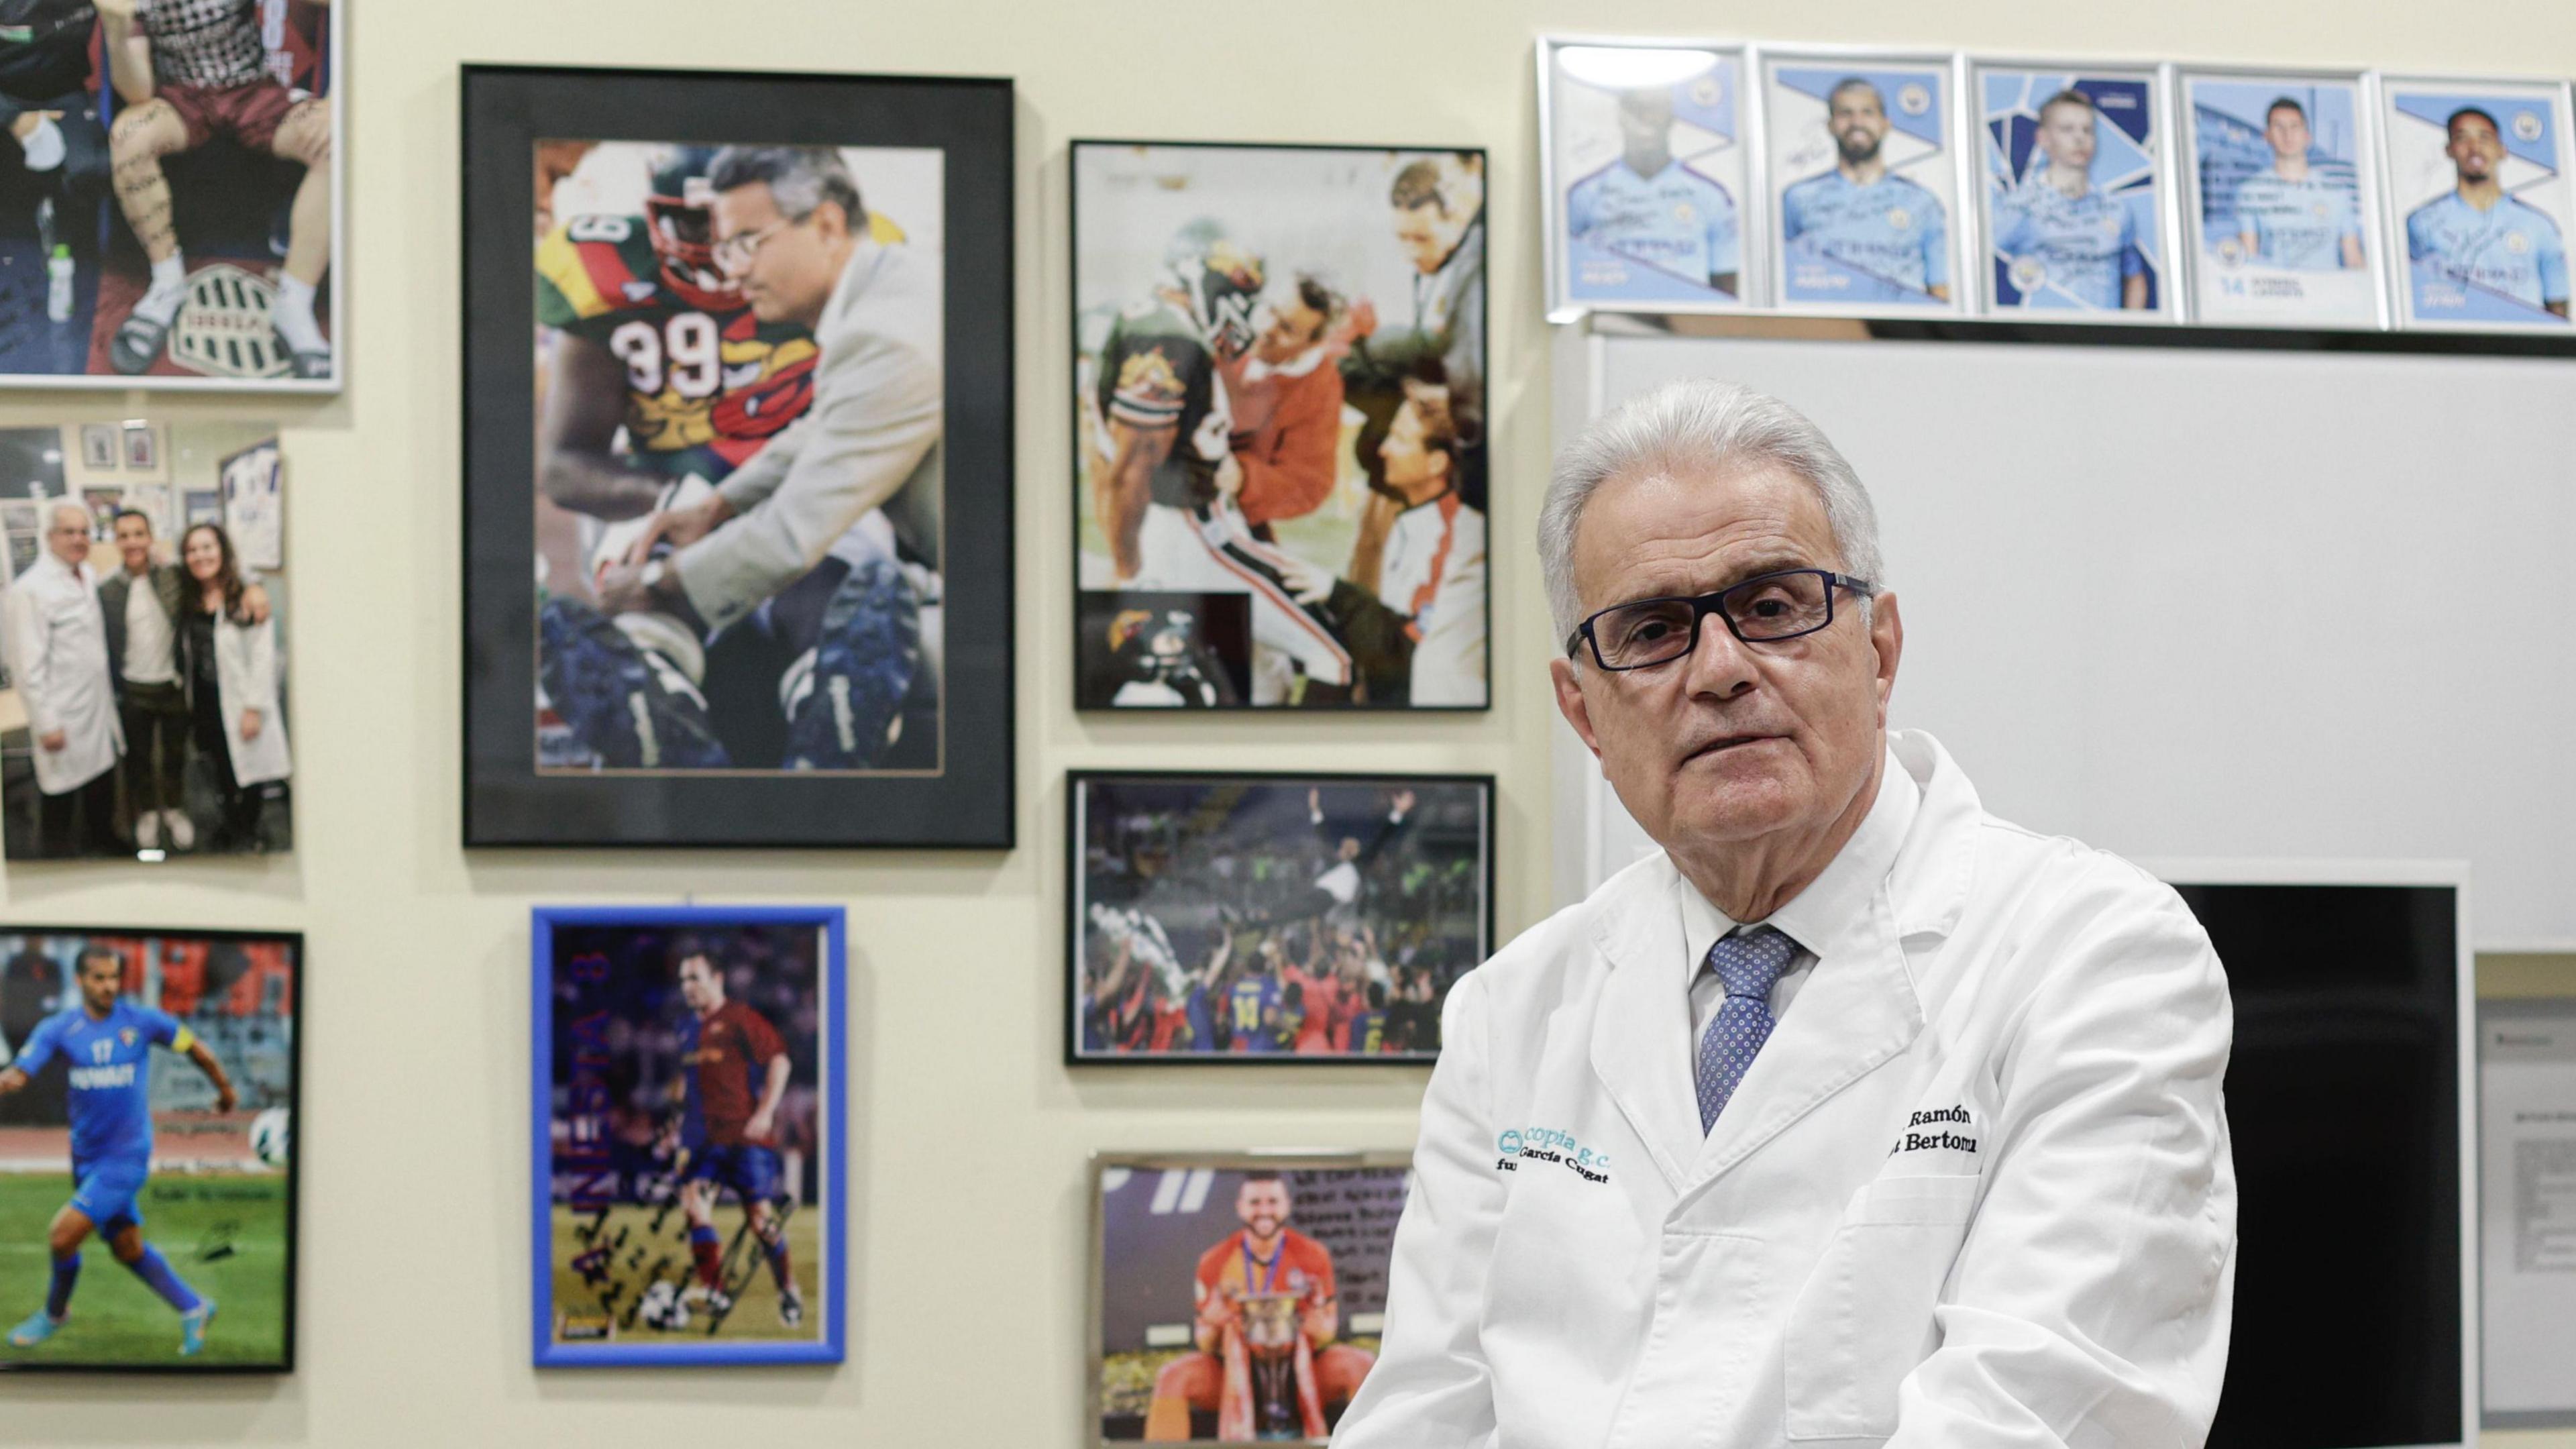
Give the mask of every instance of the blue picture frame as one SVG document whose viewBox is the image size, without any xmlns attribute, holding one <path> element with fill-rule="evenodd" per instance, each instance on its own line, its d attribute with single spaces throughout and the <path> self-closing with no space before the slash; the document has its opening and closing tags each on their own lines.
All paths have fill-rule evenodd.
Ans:
<svg viewBox="0 0 2576 1449">
<path fill-rule="evenodd" d="M 531 1231 L 531 1343 L 536 1367 L 595 1367 L 836 1364 L 846 1359 L 846 1133 L 847 1035 L 845 1016 L 846 912 L 838 906 L 539 907 L 532 909 L 530 1185 Z M 814 961 L 812 1057 L 821 1067 L 813 1101 L 822 1211 L 809 1312 L 821 1311 L 811 1337 L 798 1340 L 726 1341 L 683 1330 L 645 1336 L 630 1331 L 636 1311 L 599 1310 L 604 1332 L 596 1342 L 568 1341 L 558 1332 L 560 1305 L 556 1293 L 556 1149 L 553 1133 L 560 1114 L 555 1096 L 559 1005 L 574 997 L 566 977 L 579 963 L 595 984 L 607 983 L 614 958 L 597 952 L 576 956 L 605 932 L 632 931 L 640 938 L 750 931 L 776 932 L 801 926 L 821 933 Z M 600 1265 L 606 1278 L 643 1249 L 610 1248 Z M 667 1200 L 654 1206 L 663 1219 L 681 1211 Z M 624 1173 L 609 1166 L 612 1196 Z M 597 1111 L 598 1130 L 608 1126 L 605 1105 Z M 755 1253 L 747 1264 L 755 1278 L 762 1267 Z M 667 1252 L 646 1276 L 658 1280 Z M 634 1285 L 632 1271 L 615 1283 Z M 604 1199 L 600 1223 L 610 1220 Z"/>
</svg>

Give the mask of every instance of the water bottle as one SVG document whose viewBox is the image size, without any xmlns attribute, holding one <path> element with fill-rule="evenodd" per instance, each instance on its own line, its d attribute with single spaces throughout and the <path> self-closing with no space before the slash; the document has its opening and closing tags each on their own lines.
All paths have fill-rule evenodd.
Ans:
<svg viewBox="0 0 2576 1449">
<path fill-rule="evenodd" d="M 53 249 L 48 265 L 47 314 L 51 321 L 61 323 L 70 320 L 74 307 L 74 281 L 75 265 L 67 244 L 57 244 Z"/>
</svg>

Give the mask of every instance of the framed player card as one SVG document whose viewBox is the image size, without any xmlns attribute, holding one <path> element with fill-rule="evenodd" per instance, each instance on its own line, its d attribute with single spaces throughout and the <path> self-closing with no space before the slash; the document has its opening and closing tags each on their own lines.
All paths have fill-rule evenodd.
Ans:
<svg viewBox="0 0 2576 1449">
<path fill-rule="evenodd" d="M 2194 70 L 2179 73 L 2179 104 L 2191 166 L 2183 184 L 2195 321 L 2212 325 L 2379 329 L 2388 324 L 2385 267 L 2367 77 L 2349 72 Z"/>
<path fill-rule="evenodd" d="M 291 1372 L 295 1358 L 299 1101 L 303 939 L 292 933 L 7 925 L 0 934 L 0 1230 L 0 1371 L 78 1370 L 202 1374 Z"/>
<path fill-rule="evenodd" d="M 1091 1410 L 1086 1445 L 1151 1441 L 1202 1444 L 1260 1441 L 1324 1444 L 1375 1363 L 1382 1330 L 1393 1237 L 1410 1189 L 1409 1155 L 1401 1153 L 1223 1153 L 1102 1154 L 1093 1159 Z"/>
<path fill-rule="evenodd" d="M 467 845 L 1008 846 L 1013 838 L 1011 290 L 1012 172 L 1011 90 L 1005 81 L 467 67 L 464 85 L 467 237 L 465 838 Z"/>
<path fill-rule="evenodd" d="M 1588 310 L 1725 311 L 1743 307 L 1761 268 L 1746 262 L 1749 208 L 1745 54 L 1739 46 L 1543 39 L 1539 52 L 1551 321 L 1568 321 Z"/>
<path fill-rule="evenodd" d="M 1485 154 L 1477 149 L 1073 142 L 1073 339 L 1077 706 L 1085 708 L 1485 709 L 1489 704 L 1486 509 Z"/>
<path fill-rule="evenodd" d="M 1957 58 L 1943 55 L 1836 54 L 1791 55 L 1765 51 L 1761 57 L 1775 303 L 1779 309 L 1852 315 L 1900 315 L 1961 310 L 1964 299 L 1958 268 L 1963 162 L 1957 135 Z"/>
<path fill-rule="evenodd" d="M 1494 781 L 1491 776 L 1076 772 L 1068 780 L 1067 1063 L 1274 1064 L 1428 1061 L 1438 1055 L 1440 1010 L 1452 985 L 1492 950 Z"/>
<path fill-rule="evenodd" d="M 845 1105 L 849 1096 L 843 998 L 846 919 L 839 907 L 540 908 L 533 913 L 532 1295 L 535 1363 L 540 1367 L 842 1362 L 845 1345 Z"/>
<path fill-rule="evenodd" d="M 2170 281 L 2175 211 L 2168 203 L 2164 77 L 2158 70 L 1977 61 L 1970 68 L 1980 127 L 1984 304 L 1989 314 L 2031 320 L 2170 321 L 2178 314 L 2178 296 Z"/>
<path fill-rule="evenodd" d="M 2566 329 L 2569 324 L 2568 235 L 2576 220 L 2576 188 L 2571 190 L 2568 91 L 2563 83 L 2381 78 L 2379 83 L 2390 236 L 2405 248 L 2397 295 L 2401 326 L 2461 330 Z"/>
<path fill-rule="evenodd" d="M 0 151 L 0 259 L 11 283 L 0 317 L 0 386 L 219 389 L 290 393 L 336 392 L 342 384 L 342 136 L 346 93 L 342 11 L 321 0 L 149 0 L 94 6 L 81 0 L 31 0 L 9 6 L 0 36 L 10 73 L 1 92 L 17 143 Z"/>
</svg>

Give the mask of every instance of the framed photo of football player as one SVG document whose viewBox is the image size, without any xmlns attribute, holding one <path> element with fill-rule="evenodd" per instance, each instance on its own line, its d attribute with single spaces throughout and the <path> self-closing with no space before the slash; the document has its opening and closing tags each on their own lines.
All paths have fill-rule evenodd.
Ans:
<svg viewBox="0 0 2576 1449">
<path fill-rule="evenodd" d="M 2155 69 L 1980 62 L 1970 68 L 1980 127 L 1986 308 L 1990 314 L 2030 320 L 2167 321 L 2177 316 L 2177 293 L 2170 280 L 2175 210 L 2168 203 L 2164 77 Z"/>
<path fill-rule="evenodd" d="M 1485 153 L 1475 149 L 1077 141 L 1072 144 L 1073 339 L 1077 707 L 1105 709 L 1481 710 L 1488 707 Z"/>
<path fill-rule="evenodd" d="M 1967 290 L 1959 276 L 1963 158 L 1958 139 L 1958 66 L 1955 56 L 1842 53 L 1791 55 L 1765 51 L 1761 59 L 1776 306 L 1782 310 L 1855 315 L 1903 315 L 1961 311 Z"/>
<path fill-rule="evenodd" d="M 1223 1153 L 1102 1154 L 1093 1159 L 1091 1412 L 1083 1443 L 1105 1445 L 1149 1441 L 1200 1444 L 1279 1441 L 1324 1444 L 1375 1363 L 1383 1326 L 1391 1249 L 1411 1184 L 1408 1153 Z"/>
<path fill-rule="evenodd" d="M 1295 774 L 1075 771 L 1068 783 L 1067 1063 L 1289 1064 L 1428 1061 L 1438 1055 L 1440 1010 L 1451 986 L 1493 948 L 1494 784 L 1492 776 Z"/>
<path fill-rule="evenodd" d="M 845 1105 L 849 1096 L 844 1004 L 845 918 L 839 907 L 538 908 L 534 913 L 532 1216 L 534 1357 L 538 1367 L 842 1362 L 845 1350 Z"/>
<path fill-rule="evenodd" d="M 1013 833 L 1011 347 L 1011 274 L 1012 94 L 1004 81 L 468 67 L 465 76 L 467 585 L 465 842 L 471 845 L 1009 846 Z"/>
<path fill-rule="evenodd" d="M 1589 310 L 1724 311 L 1742 308 L 1761 269 L 1746 262 L 1751 204 L 1744 54 L 1740 47 L 1559 39 L 1539 43 L 1539 79 L 1546 182 L 1550 321 L 1567 321 Z"/>
<path fill-rule="evenodd" d="M 2194 320 L 2209 325 L 2380 329 L 2390 320 L 2368 77 L 2350 72 L 2191 70 L 2180 72 L 2178 109 L 2188 136 L 2184 229 L 2190 252 Z"/>
<path fill-rule="evenodd" d="M 336 392 L 341 385 L 344 109 L 343 10 L 321 0 L 148 0 L 94 5 L 84 0 L 20 0 L 0 30 L 9 57 L 0 92 L 16 143 L 0 150 L 0 262 L 13 279 L 7 327 L 0 329 L 0 386 L 219 389 L 295 393 Z"/>
<path fill-rule="evenodd" d="M 2382 77 L 2379 84 L 2391 237 L 2405 248 L 2398 296 L 2400 325 L 2424 329 L 2526 331 L 2569 327 L 2568 239 L 2576 222 L 2576 188 L 2571 188 L 2568 89 L 2560 83 Z"/>
<path fill-rule="evenodd" d="M 93 469 L 85 442 L 97 424 L 0 428 L 0 499 L 33 525 L 38 546 L 0 593 L 0 646 L 19 668 L 0 717 L 0 855 L 12 861 L 89 859 L 158 862 L 184 856 L 283 854 L 295 848 L 294 672 L 290 662 L 295 578 L 285 554 L 279 433 L 275 423 L 229 419 L 133 420 L 106 430 L 122 447 L 121 466 Z M 260 462 L 257 496 L 210 519 L 188 514 L 182 501 L 243 476 L 245 459 Z"/>
<path fill-rule="evenodd" d="M 8 925 L 0 935 L 0 1213 L 0 1371 L 72 1370 L 205 1374 L 291 1372 L 295 1359 L 299 1100 L 303 943 L 296 933 Z"/>
</svg>

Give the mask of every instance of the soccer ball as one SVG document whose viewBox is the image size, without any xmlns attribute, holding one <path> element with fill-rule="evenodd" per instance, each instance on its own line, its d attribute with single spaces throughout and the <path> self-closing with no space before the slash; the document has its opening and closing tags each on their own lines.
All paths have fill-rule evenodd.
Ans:
<svg viewBox="0 0 2576 1449">
<path fill-rule="evenodd" d="M 657 1280 L 647 1290 L 640 1304 L 639 1316 L 648 1327 L 667 1332 L 685 1329 L 690 1321 L 690 1312 L 676 1285 L 668 1280 Z"/>
<path fill-rule="evenodd" d="M 252 1123 L 249 1138 L 253 1152 L 262 1163 L 272 1168 L 283 1169 L 288 1163 L 292 1148 L 291 1121 L 290 1109 L 282 1107 L 273 1107 L 260 1112 Z"/>
</svg>

